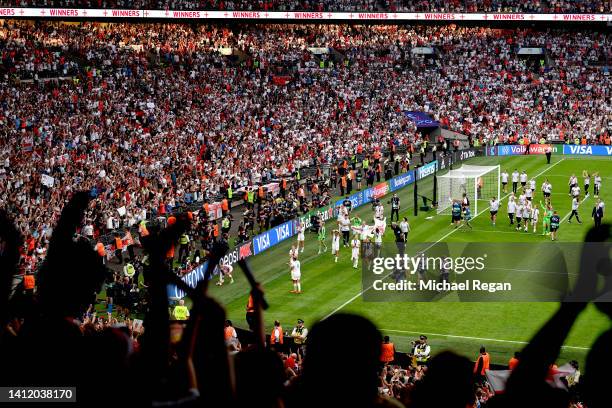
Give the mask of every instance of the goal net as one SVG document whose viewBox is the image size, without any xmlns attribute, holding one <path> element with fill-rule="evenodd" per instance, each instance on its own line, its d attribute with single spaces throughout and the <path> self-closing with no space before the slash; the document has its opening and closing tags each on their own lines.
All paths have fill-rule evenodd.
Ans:
<svg viewBox="0 0 612 408">
<path fill-rule="evenodd" d="M 487 207 L 490 199 L 495 196 L 499 199 L 500 195 L 500 166 L 484 166 L 464 165 L 460 168 L 449 171 L 445 174 L 438 176 L 438 203 L 437 214 L 450 214 L 452 210 L 452 204 L 453 200 L 462 200 L 464 193 L 469 201 L 472 214 L 474 216 Z"/>
</svg>

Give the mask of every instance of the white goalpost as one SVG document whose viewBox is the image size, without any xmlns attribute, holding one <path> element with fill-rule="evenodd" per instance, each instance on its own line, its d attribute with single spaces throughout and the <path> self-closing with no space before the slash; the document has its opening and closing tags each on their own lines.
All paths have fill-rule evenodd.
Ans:
<svg viewBox="0 0 612 408">
<path fill-rule="evenodd" d="M 450 214 L 453 200 L 462 200 L 464 193 L 469 200 L 473 216 L 477 215 L 480 209 L 486 208 L 490 199 L 493 197 L 500 198 L 500 166 L 486 166 L 464 165 L 461 168 L 448 171 L 447 173 L 436 177 L 438 180 L 437 186 L 438 214 Z"/>
</svg>

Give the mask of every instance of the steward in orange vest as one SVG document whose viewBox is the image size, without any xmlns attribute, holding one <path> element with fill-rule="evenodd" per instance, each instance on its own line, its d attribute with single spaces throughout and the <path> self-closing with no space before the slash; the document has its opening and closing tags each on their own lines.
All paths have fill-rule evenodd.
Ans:
<svg viewBox="0 0 612 408">
<path fill-rule="evenodd" d="M 515 352 L 513 357 L 509 360 L 508 367 L 509 370 L 514 370 L 518 364 L 519 362 L 520 352 Z"/>
<path fill-rule="evenodd" d="M 246 311 L 246 320 L 248 324 L 250 330 L 254 330 L 255 326 L 255 307 L 253 298 L 251 294 L 250 294 L 247 302 Z"/>
<path fill-rule="evenodd" d="M 391 363 L 394 359 L 394 355 L 395 351 L 394 344 L 390 342 L 389 336 L 385 336 L 382 345 L 380 360 L 383 363 L 387 364 Z"/>
<path fill-rule="evenodd" d="M 274 327 L 272 330 L 270 338 L 270 345 L 283 344 L 284 338 L 283 331 L 279 321 L 277 319 L 274 323 Z"/>
<path fill-rule="evenodd" d="M 225 198 L 223 198 L 221 202 L 221 204 L 222 212 L 223 216 L 227 215 L 227 214 L 229 210 L 229 204 L 227 199 Z"/>
<path fill-rule="evenodd" d="M 35 280 L 34 275 L 24 275 L 23 282 L 25 291 L 26 290 L 33 290 L 35 286 Z"/>
<path fill-rule="evenodd" d="M 115 241 L 115 255 L 121 265 L 123 262 L 123 257 L 122 253 L 123 249 L 123 243 L 122 238 L 117 232 L 114 239 Z"/>
<path fill-rule="evenodd" d="M 485 372 L 489 369 L 490 359 L 489 355 L 486 351 L 484 346 L 480 348 L 480 354 L 474 366 L 474 374 L 481 377 L 485 376 Z"/>
</svg>

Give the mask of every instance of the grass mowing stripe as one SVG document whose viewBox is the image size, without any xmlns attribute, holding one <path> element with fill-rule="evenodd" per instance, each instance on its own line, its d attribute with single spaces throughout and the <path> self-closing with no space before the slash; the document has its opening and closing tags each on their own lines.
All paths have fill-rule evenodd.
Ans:
<svg viewBox="0 0 612 408">
<path fill-rule="evenodd" d="M 473 340 L 485 341 L 506 343 L 519 344 L 527 344 L 530 342 L 524 341 L 511 340 L 499 339 L 487 338 L 468 336 L 464 336 L 448 334 L 430 333 L 423 332 L 419 331 L 397 330 L 391 329 L 381 329 L 382 332 L 391 332 L 411 334 L 415 334 L 431 336 L 445 337 L 462 339 Z M 575 346 L 569 346 L 563 345 L 562 347 L 567 349 L 588 350 L 591 348 L 589 347 Z"/>
</svg>

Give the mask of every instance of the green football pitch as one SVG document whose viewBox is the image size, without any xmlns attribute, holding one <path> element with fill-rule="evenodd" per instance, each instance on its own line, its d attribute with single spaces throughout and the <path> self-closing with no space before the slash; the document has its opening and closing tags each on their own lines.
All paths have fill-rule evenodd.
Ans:
<svg viewBox="0 0 612 408">
<path fill-rule="evenodd" d="M 303 293 L 298 295 L 289 292 L 292 288 L 287 264 L 289 248 L 296 241 L 294 237 L 249 260 L 256 277 L 263 285 L 270 307 L 265 314 L 265 322 L 268 332 L 275 320 L 279 320 L 287 331 L 293 327 L 297 318 L 303 318 L 309 328 L 318 320 L 339 312 L 355 313 L 371 319 L 385 335 L 389 335 L 399 351 L 409 351 L 411 341 L 421 334 L 427 335 L 434 354 L 449 349 L 474 359 L 481 345 L 485 345 L 495 363 L 506 363 L 515 350 L 520 350 L 558 307 L 558 303 L 544 302 L 370 302 L 363 300 L 361 269 L 352 269 L 349 249 L 341 248 L 339 262 L 335 264 L 329 252 L 318 255 L 318 244 L 315 234 L 307 233 L 305 252 L 300 254 Z M 515 156 L 506 158 L 496 157 L 481 157 L 468 160 L 470 165 L 499 165 L 510 173 L 516 168 L 526 171 L 530 179 L 535 176 L 537 183 L 535 202 L 541 200 L 540 186 L 545 177 L 553 184 L 552 203 L 563 219 L 558 238 L 562 242 L 581 242 L 592 223 L 590 213 L 594 203 L 591 180 L 591 195 L 584 200 L 580 211 L 584 224 L 568 223 L 571 201 L 568 195 L 568 179 L 572 173 L 576 174 L 582 189 L 582 171 L 599 172 L 602 177 L 601 199 L 606 203 L 612 202 L 609 186 L 612 181 L 612 162 L 609 158 L 589 157 L 553 156 L 552 163 L 547 165 L 544 156 Z M 473 230 L 450 227 L 448 215 L 437 215 L 434 210 L 413 216 L 413 185 L 398 191 L 403 207 L 399 217 L 407 216 L 411 226 L 408 244 L 423 242 L 541 242 L 550 239 L 541 235 L 542 227 L 538 224 L 538 233 L 517 232 L 508 225 L 506 214 L 506 198 L 501 202 L 497 226 L 491 225 L 487 208 L 479 205 L 479 212 L 472 221 Z M 566 342 L 559 359 L 560 363 L 573 358 L 583 363 L 590 346 L 596 337 L 610 326 L 609 319 L 590 306 L 579 318 Z M 245 310 L 249 288 L 242 274 L 236 273 L 236 283 L 220 286 L 211 285 L 211 294 L 225 305 L 229 317 L 237 327 L 246 327 Z M 432 176 L 419 182 L 418 193 L 431 197 L 433 187 Z M 372 205 L 365 205 L 353 211 L 365 220 L 372 219 Z M 385 242 L 393 242 L 393 235 L 388 227 L 384 238 Z M 346 333 L 346 338 L 334 340 L 347 341 L 360 333 Z M 335 219 L 328 222 L 328 248 L 331 230 Z M 389 218 L 390 206 L 385 204 L 385 210 Z"/>
</svg>

